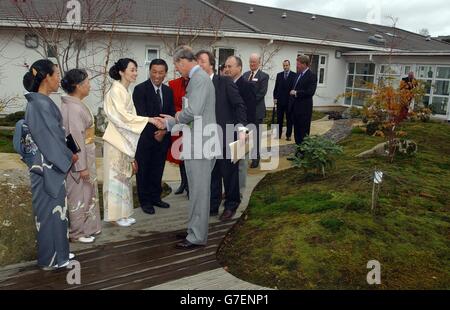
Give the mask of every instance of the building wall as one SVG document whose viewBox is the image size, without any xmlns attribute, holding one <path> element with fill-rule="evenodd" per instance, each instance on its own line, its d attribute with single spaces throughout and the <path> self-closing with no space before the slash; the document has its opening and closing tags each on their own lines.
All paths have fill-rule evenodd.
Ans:
<svg viewBox="0 0 450 310">
<path fill-rule="evenodd" d="M 234 48 L 236 54 L 242 58 L 244 65 L 244 71 L 248 70 L 248 59 L 251 53 L 256 52 L 262 54 L 265 62 L 264 70 L 269 74 L 270 78 L 266 101 L 266 106 L 270 109 L 273 105 L 273 90 L 277 73 L 282 71 L 282 61 L 289 58 L 291 64 L 291 70 L 296 71 L 296 57 L 299 52 L 317 54 L 326 56 L 324 85 L 319 85 L 314 100 L 315 106 L 342 104 L 343 100 L 335 102 L 337 96 L 343 93 L 345 86 L 345 80 L 347 63 L 344 58 L 335 58 L 335 49 L 331 47 L 288 43 L 274 43 L 257 39 L 223 38 L 218 40 L 199 38 L 192 47 L 196 50 L 203 48 Z M 22 78 L 26 71 L 24 64 L 31 64 L 42 57 L 37 50 L 26 48 L 24 44 L 24 32 L 17 31 L 11 40 L 11 30 L 2 29 L 0 33 L 0 42 L 10 41 L 4 50 L 0 54 L 0 70 L 1 74 L 0 87 L 0 97 L 15 96 L 19 98 L 16 105 L 8 108 L 4 113 L 8 113 L 18 110 L 23 110 L 25 106 L 25 101 L 23 97 L 24 91 L 22 84 Z M 164 59 L 168 62 L 169 68 L 168 81 L 176 76 L 173 64 L 170 56 L 170 50 L 158 36 L 127 34 L 122 34 L 116 41 L 115 47 L 121 47 L 112 57 L 112 62 L 123 56 L 134 58 L 140 66 L 139 71 L 138 83 L 144 81 L 148 76 L 146 61 L 146 48 L 156 48 L 159 52 L 159 57 Z M 101 92 L 97 91 L 102 79 L 98 78 L 92 81 L 94 91 L 86 101 L 89 106 L 96 112 L 98 107 L 102 106 Z M 83 66 L 88 69 L 104 63 L 104 54 L 97 53 L 83 60 Z M 85 53 L 89 53 L 106 42 L 107 38 L 99 36 L 94 39 L 95 43 L 88 43 Z M 55 101 L 59 102 L 58 95 L 54 95 Z M 39 50 L 43 52 L 42 46 Z"/>
</svg>

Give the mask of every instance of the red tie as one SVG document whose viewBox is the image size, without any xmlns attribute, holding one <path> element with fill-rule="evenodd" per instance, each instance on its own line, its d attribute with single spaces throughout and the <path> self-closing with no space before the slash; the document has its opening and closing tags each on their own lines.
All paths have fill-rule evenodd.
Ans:
<svg viewBox="0 0 450 310">
<path fill-rule="evenodd" d="M 249 78 L 249 81 L 252 81 L 254 76 L 254 73 L 253 70 Z"/>
</svg>

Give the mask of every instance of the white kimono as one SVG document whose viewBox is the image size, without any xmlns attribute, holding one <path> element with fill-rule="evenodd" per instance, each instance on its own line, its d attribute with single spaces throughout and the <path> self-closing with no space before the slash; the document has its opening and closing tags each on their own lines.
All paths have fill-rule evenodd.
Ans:
<svg viewBox="0 0 450 310">
<path fill-rule="evenodd" d="M 104 149 L 103 168 L 104 172 L 103 187 L 104 217 L 104 221 L 116 221 L 122 218 L 128 218 L 133 214 L 132 175 L 132 165 L 140 135 L 148 123 L 148 117 L 137 116 L 131 94 L 128 91 L 120 82 L 115 81 L 105 97 L 104 106 L 104 110 L 109 122 L 103 138 L 104 142 Z"/>
</svg>

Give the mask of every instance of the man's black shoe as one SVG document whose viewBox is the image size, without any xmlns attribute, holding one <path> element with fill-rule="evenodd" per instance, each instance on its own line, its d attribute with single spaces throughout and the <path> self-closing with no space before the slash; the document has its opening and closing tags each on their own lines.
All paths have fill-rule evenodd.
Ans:
<svg viewBox="0 0 450 310">
<path fill-rule="evenodd" d="M 200 245 L 194 244 L 185 239 L 185 240 L 176 244 L 175 248 L 185 250 L 189 250 L 194 249 L 199 247 L 203 247 L 205 245 Z"/>
<path fill-rule="evenodd" d="M 142 206 L 142 209 L 144 213 L 152 215 L 153 214 L 155 214 L 155 210 L 153 206 L 149 205 L 147 206 Z"/>
<path fill-rule="evenodd" d="M 255 159 L 257 160 L 252 160 L 252 162 L 250 166 L 250 168 L 257 168 L 259 165 L 259 160 Z"/>
<path fill-rule="evenodd" d="M 153 207 L 154 206 L 161 208 L 170 208 L 170 205 L 169 204 L 162 201 L 158 201 L 160 202 L 153 203 Z"/>
<path fill-rule="evenodd" d="M 185 240 L 188 235 L 188 233 L 187 232 L 184 232 L 176 234 L 176 239 L 181 240 Z"/>
</svg>

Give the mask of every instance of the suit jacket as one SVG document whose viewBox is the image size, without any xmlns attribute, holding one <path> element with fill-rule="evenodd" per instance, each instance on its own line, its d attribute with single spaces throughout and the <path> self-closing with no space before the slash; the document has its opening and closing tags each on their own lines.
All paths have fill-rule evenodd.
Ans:
<svg viewBox="0 0 450 310">
<path fill-rule="evenodd" d="M 220 155 L 221 151 L 213 147 L 213 143 L 221 142 L 210 137 L 217 134 L 217 129 L 215 107 L 216 98 L 214 85 L 207 73 L 199 67 L 193 74 L 189 82 L 186 92 L 187 105 L 184 105 L 178 117 L 178 122 L 189 126 L 183 126 L 183 150 L 181 156 L 184 159 L 212 159 Z M 170 129 L 176 130 L 181 128 L 173 128 L 175 125 L 175 120 L 170 120 L 168 123 Z"/>
<path fill-rule="evenodd" d="M 256 122 L 256 96 L 254 88 L 254 84 L 251 83 L 241 76 L 235 83 L 238 88 L 240 94 L 244 101 L 246 105 L 247 119 L 247 124 L 255 124 Z"/>
<path fill-rule="evenodd" d="M 284 71 L 277 74 L 276 81 L 273 93 L 273 98 L 277 100 L 277 105 L 280 106 L 286 106 L 287 108 L 289 101 L 289 93 L 293 88 L 297 76 L 294 72 L 290 71 L 289 71 L 287 79 L 284 78 Z"/>
<path fill-rule="evenodd" d="M 163 100 L 163 109 L 161 110 L 154 87 L 150 80 L 150 79 L 136 86 L 133 93 L 133 99 L 137 114 L 138 116 L 156 117 L 162 114 L 167 114 L 173 116 L 175 115 L 175 109 L 173 99 L 173 91 L 167 86 L 163 84 L 161 85 L 161 89 Z M 142 132 L 139 144 L 142 146 L 152 146 L 159 145 L 159 143 L 154 137 L 154 133 L 158 130 L 154 125 L 150 124 Z M 166 145 L 170 143 L 170 135 L 168 132 L 162 142 Z"/>
<path fill-rule="evenodd" d="M 290 96 L 289 107 L 289 111 L 295 115 L 293 116 L 302 115 L 308 115 L 312 113 L 313 103 L 313 97 L 316 91 L 317 85 L 317 76 L 309 69 L 305 73 L 300 79 L 296 85 L 294 83 L 294 88 L 297 92 L 297 96 Z M 294 82 L 297 81 L 298 75 L 297 75 Z"/>
<path fill-rule="evenodd" d="M 266 112 L 265 97 L 267 93 L 268 87 L 269 75 L 264 72 L 260 69 L 250 82 L 254 84 L 255 93 L 256 99 L 256 119 L 259 120 L 264 119 Z M 248 71 L 243 74 L 244 79 L 249 80 L 252 71 Z"/>
<path fill-rule="evenodd" d="M 212 80 L 215 87 L 216 99 L 216 119 L 217 123 L 221 128 L 225 138 L 227 124 L 238 125 L 236 124 L 247 125 L 247 115 L 245 102 L 239 93 L 238 88 L 229 77 L 224 76 L 214 75 L 213 80 Z M 233 138 L 230 142 L 235 140 Z"/>
</svg>

